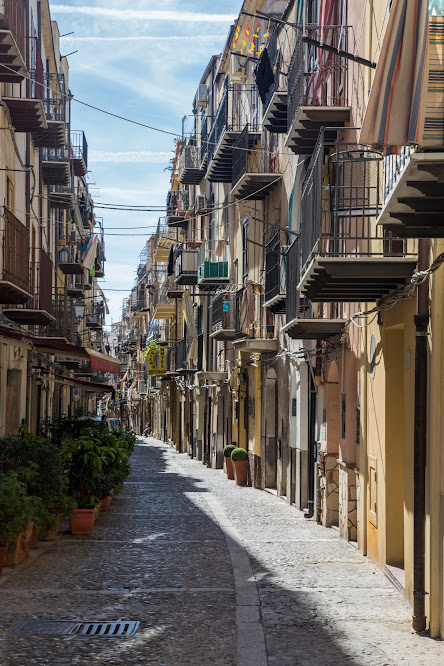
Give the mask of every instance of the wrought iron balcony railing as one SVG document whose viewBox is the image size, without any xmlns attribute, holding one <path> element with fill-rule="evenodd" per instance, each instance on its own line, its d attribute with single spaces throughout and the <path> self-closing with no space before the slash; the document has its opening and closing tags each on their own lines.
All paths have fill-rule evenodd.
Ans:
<svg viewBox="0 0 444 666">
<path fill-rule="evenodd" d="M 210 285 L 224 283 L 228 282 L 229 275 L 228 254 L 227 247 L 216 241 L 205 241 L 198 250 L 198 265 L 197 280 L 199 284 L 203 285 L 206 283 Z"/>
<path fill-rule="evenodd" d="M 223 331 L 234 331 L 235 325 L 235 298 L 233 294 L 219 294 L 214 296 L 212 302 L 212 332 L 214 338 L 215 336 Z"/>
<path fill-rule="evenodd" d="M 264 199 L 279 181 L 279 153 L 267 150 L 255 149 L 251 150 L 252 139 L 250 130 L 247 124 L 233 144 L 232 163 L 232 194 L 239 198 Z"/>
<path fill-rule="evenodd" d="M 204 176 L 204 171 L 201 167 L 201 152 L 199 149 L 195 138 L 192 139 L 184 143 L 182 146 L 179 157 L 179 181 L 184 184 L 199 184 Z"/>
<path fill-rule="evenodd" d="M 30 259 L 30 236 L 29 231 L 13 214 L 5 205 L 3 211 L 3 231 L 1 241 L 1 250 L 2 262 L 0 270 L 0 303 L 24 303 L 30 296 L 30 275 L 29 271 Z"/>
<path fill-rule="evenodd" d="M 281 233 L 277 232 L 267 244 L 265 250 L 265 305 L 270 308 L 273 312 L 278 313 L 285 312 L 285 303 L 287 288 L 286 254 L 283 250 L 280 239 Z"/>
<path fill-rule="evenodd" d="M 329 51 L 325 51 L 312 44 L 310 40 L 319 41 L 327 45 L 346 50 L 348 34 L 348 26 L 307 26 L 304 33 L 302 29 L 298 28 L 295 47 L 288 71 L 288 128 L 290 128 L 298 112 L 300 106 L 327 106 L 342 107 L 347 105 L 347 60 Z"/>
</svg>

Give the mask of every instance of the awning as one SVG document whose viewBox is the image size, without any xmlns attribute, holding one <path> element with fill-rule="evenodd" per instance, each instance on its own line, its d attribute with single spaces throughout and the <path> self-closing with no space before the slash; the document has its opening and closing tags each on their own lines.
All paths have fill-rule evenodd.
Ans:
<svg viewBox="0 0 444 666">
<path fill-rule="evenodd" d="M 57 340 L 53 340 L 49 338 L 42 338 L 31 336 L 29 336 L 37 350 L 37 351 L 49 354 L 53 354 L 59 358 L 64 358 L 81 361 L 85 362 L 89 357 L 88 352 L 83 347 Z"/>
<path fill-rule="evenodd" d="M 113 386 L 107 384 L 95 383 L 75 378 L 69 377 L 43 369 L 41 369 L 41 373 L 54 379 L 56 382 L 71 386 L 81 386 L 85 390 L 91 392 L 96 392 L 111 393 L 114 398 L 115 394 L 115 390 Z"/>
<path fill-rule="evenodd" d="M 361 131 L 360 143 L 377 147 L 392 146 L 403 146 L 413 143 L 423 144 L 425 118 L 424 114 L 427 103 L 427 93 L 428 0 L 394 0 L 383 41 L 380 55 Z"/>
<path fill-rule="evenodd" d="M 91 370 L 95 370 L 120 375 L 121 369 L 120 360 L 97 351 L 87 347 L 85 351 L 89 354 L 90 360 L 90 364 Z"/>
</svg>

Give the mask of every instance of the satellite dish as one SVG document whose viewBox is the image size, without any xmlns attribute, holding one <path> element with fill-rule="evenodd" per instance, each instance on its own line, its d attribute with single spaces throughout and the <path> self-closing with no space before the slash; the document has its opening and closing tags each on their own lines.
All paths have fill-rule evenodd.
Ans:
<svg viewBox="0 0 444 666">
<path fill-rule="evenodd" d="M 288 0 L 270 0 L 267 4 L 263 12 L 261 13 L 268 15 L 272 15 L 281 16 L 284 12 L 288 4 Z"/>
</svg>

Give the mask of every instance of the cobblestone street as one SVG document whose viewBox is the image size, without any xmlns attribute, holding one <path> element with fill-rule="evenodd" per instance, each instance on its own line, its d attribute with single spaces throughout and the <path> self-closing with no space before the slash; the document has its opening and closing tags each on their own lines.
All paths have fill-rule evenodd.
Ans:
<svg viewBox="0 0 444 666">
<path fill-rule="evenodd" d="M 133 472 L 122 493 L 115 498 L 108 513 L 102 513 L 90 537 L 69 536 L 65 523 L 56 542 L 39 544 L 23 566 L 5 570 L 0 580 L 0 663 L 27 666 L 31 664 L 155 664 L 161 666 L 220 664 L 247 666 L 277 665 L 436 666 L 444 663 L 444 644 L 411 633 L 411 608 L 380 571 L 334 531 L 320 527 L 272 495 L 250 488 L 237 487 L 220 471 L 211 470 L 155 440 L 140 440 L 133 457 Z M 116 620 L 120 618 L 140 620 L 140 631 L 132 637 L 28 636 L 8 632 L 23 619 L 56 620 Z"/>
</svg>

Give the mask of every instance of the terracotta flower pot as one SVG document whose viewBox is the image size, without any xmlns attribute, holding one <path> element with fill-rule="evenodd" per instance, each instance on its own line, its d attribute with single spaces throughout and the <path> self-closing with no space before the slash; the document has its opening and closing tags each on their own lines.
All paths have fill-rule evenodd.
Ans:
<svg viewBox="0 0 444 666">
<path fill-rule="evenodd" d="M 249 466 L 249 460 L 240 460 L 238 461 L 232 461 L 234 468 L 234 477 L 237 485 L 243 486 L 247 485 L 248 472 Z"/>
<path fill-rule="evenodd" d="M 233 462 L 230 457 L 225 457 L 226 471 L 228 480 L 229 479 L 234 479 L 234 471 Z"/>
<path fill-rule="evenodd" d="M 96 509 L 92 508 L 93 509 L 75 509 L 70 516 L 70 522 L 71 534 L 76 535 L 89 535 L 91 532 L 93 526 Z"/>
<path fill-rule="evenodd" d="M 52 541 L 56 539 L 58 532 L 61 520 L 59 514 L 57 514 L 56 519 L 56 523 L 54 527 L 50 527 L 44 532 L 42 536 L 43 540 L 48 541 Z"/>
<path fill-rule="evenodd" d="M 107 511 L 110 505 L 112 499 L 112 495 L 111 494 L 101 500 L 100 509 L 102 511 Z"/>
<path fill-rule="evenodd" d="M 30 548 L 32 549 L 36 547 L 39 537 L 39 529 L 33 524 L 30 541 Z"/>
<path fill-rule="evenodd" d="M 31 521 L 26 527 L 24 531 L 24 548 L 29 551 L 34 547 L 37 542 L 38 538 L 38 532 L 35 528 L 35 524 Z"/>
<path fill-rule="evenodd" d="M 4 554 L 3 566 L 7 566 L 18 565 L 28 557 L 29 553 L 29 548 L 26 547 L 26 543 L 25 532 L 21 532 L 8 546 Z"/>
<path fill-rule="evenodd" d="M 4 557 L 8 549 L 8 547 L 6 546 L 0 546 L 0 574 L 1 576 L 4 561 Z"/>
</svg>

